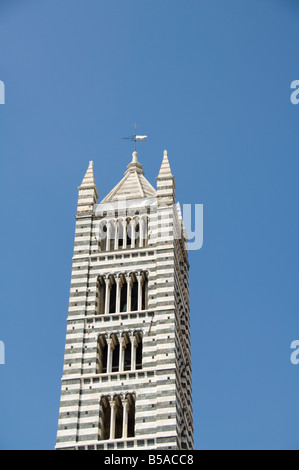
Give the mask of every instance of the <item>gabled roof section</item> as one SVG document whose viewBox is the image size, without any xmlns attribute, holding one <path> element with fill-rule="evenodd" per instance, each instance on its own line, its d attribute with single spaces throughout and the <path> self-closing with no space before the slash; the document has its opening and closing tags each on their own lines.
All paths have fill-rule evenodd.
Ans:
<svg viewBox="0 0 299 470">
<path fill-rule="evenodd" d="M 105 198 L 101 203 L 111 202 L 115 202 L 121 199 L 125 199 L 129 200 L 132 199 L 149 198 L 156 197 L 156 191 L 153 187 L 144 176 L 142 165 L 138 161 L 138 155 L 136 151 L 134 151 L 132 157 L 133 157 L 132 161 L 129 165 L 124 177 L 115 187 Z"/>
</svg>

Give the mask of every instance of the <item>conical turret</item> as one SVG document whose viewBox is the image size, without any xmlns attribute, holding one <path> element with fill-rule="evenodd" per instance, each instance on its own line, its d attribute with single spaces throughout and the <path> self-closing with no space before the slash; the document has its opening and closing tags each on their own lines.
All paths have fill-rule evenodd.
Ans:
<svg viewBox="0 0 299 470">
<path fill-rule="evenodd" d="M 95 182 L 94 175 L 93 166 L 93 162 L 91 161 L 88 168 L 81 185 L 78 189 L 79 191 L 78 208 L 77 212 L 80 213 L 93 211 L 94 205 L 96 203 L 99 196 Z"/>
<path fill-rule="evenodd" d="M 172 174 L 168 158 L 167 150 L 165 150 L 162 163 L 158 177 L 156 178 L 157 184 L 157 195 L 158 205 L 169 205 L 175 203 L 175 190 L 176 186 L 174 177 Z"/>
</svg>

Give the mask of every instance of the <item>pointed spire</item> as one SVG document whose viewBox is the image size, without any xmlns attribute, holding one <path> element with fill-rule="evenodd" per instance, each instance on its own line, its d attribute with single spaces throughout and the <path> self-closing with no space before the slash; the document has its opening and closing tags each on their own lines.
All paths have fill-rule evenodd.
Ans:
<svg viewBox="0 0 299 470">
<path fill-rule="evenodd" d="M 171 170 L 170 165 L 168 158 L 168 153 L 165 149 L 163 159 L 158 178 L 173 177 Z"/>
<path fill-rule="evenodd" d="M 95 205 L 99 196 L 95 182 L 93 167 L 93 161 L 89 161 L 89 166 L 86 173 L 84 177 L 81 185 L 79 188 L 78 213 L 93 211 L 94 203 Z"/>
<path fill-rule="evenodd" d="M 89 161 L 89 166 L 82 182 L 80 189 L 87 188 L 96 187 L 95 183 L 93 167 L 93 161 Z"/>
<path fill-rule="evenodd" d="M 174 177 L 172 174 L 168 158 L 168 153 L 166 149 L 164 152 L 163 159 L 159 174 L 156 179 L 157 183 L 157 195 L 158 205 L 169 205 L 175 203 L 175 190 L 176 186 Z"/>
</svg>

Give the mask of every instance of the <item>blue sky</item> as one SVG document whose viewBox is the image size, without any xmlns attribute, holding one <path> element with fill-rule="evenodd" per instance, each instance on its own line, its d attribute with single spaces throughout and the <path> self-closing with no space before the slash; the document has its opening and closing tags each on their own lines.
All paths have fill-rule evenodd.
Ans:
<svg viewBox="0 0 299 470">
<path fill-rule="evenodd" d="M 6 104 L 0 106 L 1 236 L 1 261 L 0 338 L 6 346 L 6 366 L 0 366 L 0 449 L 53 449 L 56 437 L 73 245 L 77 191 L 90 160 L 94 161 L 97 186 L 102 199 L 121 178 L 131 158 L 132 146 L 119 138 L 131 133 L 131 125 L 138 122 L 140 133 L 150 136 L 149 142 L 139 146 L 139 153 L 147 178 L 154 184 L 166 147 L 177 184 L 177 199 L 182 203 L 204 203 L 204 247 L 190 254 L 190 274 L 195 449 L 299 449 L 298 418 L 299 367 L 290 363 L 290 343 L 299 338 L 298 293 L 298 237 L 299 107 L 290 103 L 290 83 L 299 79 L 299 5 L 297 0 L 126 0 L 26 0 L 0 0 L 0 78 L 6 85 Z"/>
</svg>

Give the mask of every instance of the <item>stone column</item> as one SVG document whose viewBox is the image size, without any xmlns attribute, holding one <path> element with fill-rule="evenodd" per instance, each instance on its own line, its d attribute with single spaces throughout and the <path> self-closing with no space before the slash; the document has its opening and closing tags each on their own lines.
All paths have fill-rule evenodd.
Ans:
<svg viewBox="0 0 299 470">
<path fill-rule="evenodd" d="M 128 401 L 127 399 L 123 399 L 122 401 L 123 409 L 123 423 L 122 438 L 125 439 L 128 437 Z"/>
<path fill-rule="evenodd" d="M 109 277 L 105 279 L 106 288 L 105 301 L 105 314 L 109 314 L 110 312 L 110 296 L 111 282 Z"/>
<path fill-rule="evenodd" d="M 132 288 L 132 279 L 130 275 L 128 276 L 126 276 L 127 286 L 127 312 L 130 312 L 131 310 L 131 306 Z"/>
<path fill-rule="evenodd" d="M 112 358 L 114 347 L 112 338 L 110 338 L 106 340 L 107 342 L 107 373 L 111 373 L 112 371 Z"/>
<path fill-rule="evenodd" d="M 144 244 L 144 218 L 141 218 L 139 224 L 139 247 L 142 248 L 143 248 Z"/>
<path fill-rule="evenodd" d="M 131 241 L 131 248 L 135 248 L 136 244 L 136 239 L 135 226 L 135 222 L 132 218 L 130 224 Z"/>
<path fill-rule="evenodd" d="M 125 341 L 124 337 L 120 337 L 119 340 L 119 372 L 123 372 L 124 370 L 124 341 Z"/>
<path fill-rule="evenodd" d="M 132 371 L 136 370 L 136 356 L 137 342 L 135 334 L 130 337 L 131 341 L 131 369 Z"/>
<path fill-rule="evenodd" d="M 117 250 L 118 250 L 119 246 L 119 222 L 117 221 L 115 225 L 115 234 L 114 249 Z"/>
<path fill-rule="evenodd" d="M 107 230 L 106 234 L 107 232 L 106 247 L 106 251 L 110 251 L 110 247 L 111 231 L 111 225 L 109 221 L 108 220 L 107 226 Z"/>
<path fill-rule="evenodd" d="M 123 222 L 123 249 L 126 249 L 127 247 L 127 224 L 125 219 Z"/>
<path fill-rule="evenodd" d="M 120 312 L 121 294 L 121 279 L 120 277 L 116 277 L 115 279 L 116 285 L 116 313 L 118 313 Z"/>
<path fill-rule="evenodd" d="M 111 401 L 110 402 L 111 413 L 110 428 L 110 440 L 116 439 L 115 438 L 115 431 L 116 413 L 116 404 L 113 400 Z"/>
<path fill-rule="evenodd" d="M 138 311 L 141 311 L 142 309 L 142 294 L 143 278 L 143 274 L 141 273 L 139 274 L 136 275 L 136 276 L 138 283 Z"/>
</svg>

